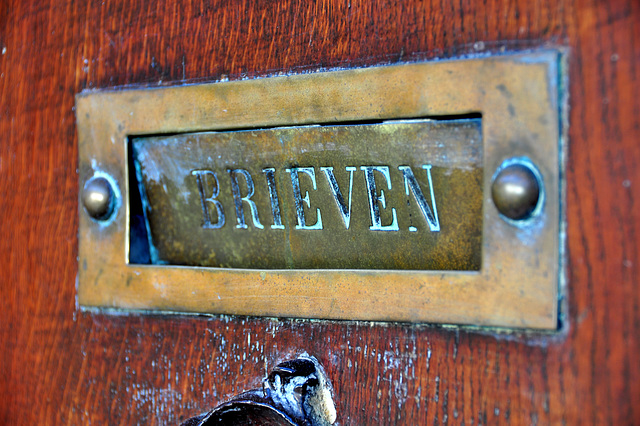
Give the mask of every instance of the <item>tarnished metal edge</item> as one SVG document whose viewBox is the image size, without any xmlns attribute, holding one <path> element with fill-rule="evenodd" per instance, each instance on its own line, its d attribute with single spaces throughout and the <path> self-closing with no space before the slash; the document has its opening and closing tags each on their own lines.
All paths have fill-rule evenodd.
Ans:
<svg viewBox="0 0 640 426">
<path fill-rule="evenodd" d="M 565 296 L 566 276 L 565 266 L 566 262 L 565 255 L 565 243 L 566 221 L 564 208 L 561 208 L 559 216 L 560 235 L 559 248 L 560 252 L 559 261 L 559 274 L 558 281 L 559 283 L 558 300 L 566 300 Z M 566 143 L 565 142 L 567 133 L 566 118 L 562 123 L 559 129 L 564 137 L 559 137 L 560 153 L 560 176 L 559 185 L 561 186 L 559 194 L 560 202 L 561 207 L 564 207 L 563 202 L 565 199 L 566 186 L 564 180 L 566 152 Z M 567 116 L 566 101 L 566 93 L 559 93 L 558 96 L 560 114 L 559 118 L 561 119 Z M 566 57 L 560 52 L 551 52 L 556 54 L 560 61 L 566 64 Z M 560 80 L 565 82 L 564 88 L 566 86 L 566 74 L 559 71 Z M 83 93 L 77 96 L 81 96 L 92 94 L 97 92 Z M 462 327 L 476 328 L 468 325 Z M 174 312 L 172 311 L 160 311 L 163 312 Z M 492 327 L 483 327 L 489 329 Z"/>
</svg>

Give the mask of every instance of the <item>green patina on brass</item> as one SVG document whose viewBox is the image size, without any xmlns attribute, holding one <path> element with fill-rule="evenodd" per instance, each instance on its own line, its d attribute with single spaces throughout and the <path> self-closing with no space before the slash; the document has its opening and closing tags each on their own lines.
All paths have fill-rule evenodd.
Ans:
<svg viewBox="0 0 640 426">
<path fill-rule="evenodd" d="M 555 50 L 524 53 L 407 64 L 172 87 L 85 91 L 76 97 L 79 164 L 78 302 L 80 306 L 154 311 L 374 321 L 407 321 L 555 331 L 564 280 L 564 157 L 565 57 Z M 248 194 L 242 175 L 252 176 L 261 230 L 254 223 L 248 202 L 242 202 L 247 229 L 237 228 L 233 187 L 241 199 Z M 330 188 L 338 187 L 345 194 L 353 171 L 353 187 L 349 230 Z M 275 223 L 264 168 L 272 168 L 281 208 L 282 229 L 271 229 Z M 512 181 L 515 163 L 529 168 L 538 184 L 537 198 L 525 181 Z M 87 185 L 98 177 L 109 182 L 113 204 L 88 201 L 104 191 Z M 373 184 L 378 195 L 379 223 L 373 223 L 369 198 Z M 322 229 L 300 229 L 298 215 L 303 214 L 306 227 L 315 228 L 317 208 L 322 214 Z M 202 206 L 202 199 L 213 198 L 212 173 L 220 182 L 220 196 Z M 225 226 L 218 226 L 214 200 L 225 210 Z M 438 222 L 428 223 L 423 212 L 432 209 L 435 198 Z M 323 167 L 333 167 L 336 183 L 329 185 Z M 391 224 L 391 208 L 396 211 L 397 231 L 384 230 Z M 295 169 L 301 186 L 294 199 Z M 409 196 L 405 193 L 404 178 L 411 182 Z M 418 208 L 414 189 L 423 194 Z M 316 175 L 315 191 L 307 171 Z M 203 198 L 198 187 L 198 177 L 202 178 Z M 386 187 L 386 166 L 392 189 Z M 381 204 L 383 189 L 387 208 Z M 302 200 L 308 192 L 309 206 Z"/>
<path fill-rule="evenodd" d="M 296 127 L 220 132 L 194 133 L 169 136 L 136 138 L 132 140 L 134 160 L 140 181 L 153 256 L 152 263 L 178 265 L 257 269 L 352 269 L 445 270 L 480 271 L 482 243 L 482 216 L 483 148 L 480 119 L 438 120 L 419 119 L 368 124 Z M 384 202 L 378 201 L 381 230 L 372 230 L 372 215 L 365 166 L 389 167 L 389 182 L 379 170 L 373 172 L 377 193 L 384 191 Z M 439 231 L 431 228 L 410 186 L 406 188 L 402 165 L 410 168 L 431 212 L 438 221 Z M 232 188 L 234 176 L 240 197 L 247 197 L 249 190 L 243 171 L 232 174 L 228 170 L 242 170 L 251 176 L 254 186 L 253 200 L 257 211 L 257 220 L 253 217 L 250 203 L 242 201 L 245 229 L 239 222 Z M 303 213 L 307 227 L 319 226 L 317 213 L 320 209 L 322 229 L 300 229 L 292 180 L 292 168 L 297 168 L 301 197 L 309 193 L 309 203 L 302 201 Z M 351 202 L 349 227 L 332 191 L 325 167 L 331 167 L 346 206 Z M 281 216 L 281 227 L 274 216 L 265 169 L 273 169 Z M 312 168 L 316 185 L 315 189 L 310 175 L 300 168 Z M 220 226 L 219 205 L 224 210 L 225 224 Z M 396 213 L 397 230 L 392 230 L 393 208 Z M 351 193 L 349 189 L 351 175 L 353 180 Z M 430 187 L 428 167 L 432 178 Z"/>
</svg>

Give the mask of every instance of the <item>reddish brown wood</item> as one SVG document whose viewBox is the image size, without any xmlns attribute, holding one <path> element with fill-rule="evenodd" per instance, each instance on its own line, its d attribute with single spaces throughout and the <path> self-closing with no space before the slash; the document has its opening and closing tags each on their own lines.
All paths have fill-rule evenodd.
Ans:
<svg viewBox="0 0 640 426">
<path fill-rule="evenodd" d="M 0 424 L 99 424 L 174 423 L 207 409 L 238 392 L 258 386 L 266 369 L 305 350 L 322 361 L 334 383 L 340 424 L 525 423 L 640 423 L 640 297 L 638 268 L 640 157 L 640 3 L 633 1 L 463 1 L 458 3 L 430 1 L 217 1 L 191 0 L 139 1 L 0 1 L 0 343 Z M 75 302 L 77 207 L 77 142 L 73 109 L 74 94 L 84 89 L 131 85 L 177 84 L 419 60 L 541 46 L 568 46 L 570 91 L 567 182 L 568 249 L 567 328 L 556 337 L 514 337 L 402 324 L 370 324 L 215 317 L 171 317 L 79 312 Z"/>
</svg>

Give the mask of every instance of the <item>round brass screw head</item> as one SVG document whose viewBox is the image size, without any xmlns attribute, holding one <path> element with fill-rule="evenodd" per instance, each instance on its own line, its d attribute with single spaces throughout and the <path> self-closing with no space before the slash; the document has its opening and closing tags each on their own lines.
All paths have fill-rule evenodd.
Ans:
<svg viewBox="0 0 640 426">
<path fill-rule="evenodd" d="M 110 182 L 105 177 L 93 177 L 85 184 L 82 196 L 83 204 L 88 214 L 93 218 L 97 220 L 107 220 L 113 212 L 114 208 L 114 191 Z"/>
<path fill-rule="evenodd" d="M 516 163 L 505 166 L 495 177 L 491 187 L 493 201 L 499 212 L 506 217 L 513 220 L 521 220 L 529 218 L 538 204 L 541 190 L 538 178 L 531 168 L 519 163 Z"/>
</svg>

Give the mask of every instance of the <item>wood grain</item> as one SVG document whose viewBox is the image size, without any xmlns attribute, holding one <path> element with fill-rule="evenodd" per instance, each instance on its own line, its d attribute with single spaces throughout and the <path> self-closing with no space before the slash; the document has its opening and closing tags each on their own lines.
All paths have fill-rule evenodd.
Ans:
<svg viewBox="0 0 640 426">
<path fill-rule="evenodd" d="M 639 239 L 640 127 L 640 3 L 633 1 L 424 1 L 217 1 L 192 0 L 140 1 L 10 1 L 0 2 L 0 340 L 0 424 L 171 424 L 210 408 L 235 393 L 258 386 L 267 369 L 305 350 L 318 358 L 334 382 L 339 424 L 384 424 L 495 423 L 640 424 L 640 340 Z M 555 337 L 509 336 L 423 326 L 220 317 L 169 317 L 80 312 L 75 303 L 77 208 L 77 140 L 75 132 L 74 95 L 83 89 L 131 85 L 179 84 L 411 61 L 538 47 L 567 46 L 570 101 L 567 176 L 567 221 L 568 277 L 565 330 Z"/>
</svg>

